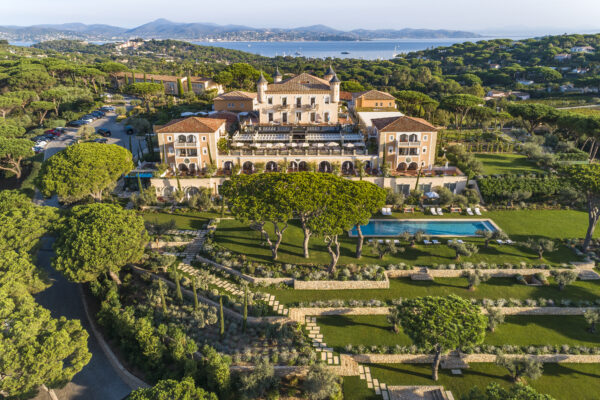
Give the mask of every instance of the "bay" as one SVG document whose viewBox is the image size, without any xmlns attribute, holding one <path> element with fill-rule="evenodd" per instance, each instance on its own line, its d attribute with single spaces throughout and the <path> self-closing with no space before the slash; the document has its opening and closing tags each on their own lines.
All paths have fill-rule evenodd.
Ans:
<svg viewBox="0 0 600 400">
<path fill-rule="evenodd" d="M 491 39 L 492 38 L 462 38 L 416 39 L 358 41 L 298 41 L 276 42 L 245 42 L 241 41 L 229 42 L 221 42 L 217 41 L 207 42 L 192 41 L 192 43 L 200 45 L 220 47 L 248 52 L 268 57 L 283 56 L 293 56 L 312 58 L 355 58 L 368 60 L 385 59 L 392 59 L 397 54 L 428 49 L 441 46 L 449 46 L 458 43 Z"/>
</svg>

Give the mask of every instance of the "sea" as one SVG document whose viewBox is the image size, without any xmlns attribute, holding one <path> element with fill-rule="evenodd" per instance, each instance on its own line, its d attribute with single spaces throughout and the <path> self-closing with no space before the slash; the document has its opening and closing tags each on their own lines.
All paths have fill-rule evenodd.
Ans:
<svg viewBox="0 0 600 400">
<path fill-rule="evenodd" d="M 386 59 L 391 59 L 400 54 L 443 46 L 450 46 L 456 43 L 494 39 L 491 37 L 480 37 L 476 38 L 455 38 L 421 39 L 382 40 L 360 41 L 307 41 L 259 42 L 233 41 L 229 42 L 221 41 L 191 41 L 191 43 L 200 45 L 220 47 L 248 52 L 268 57 L 285 56 L 315 58 L 352 58 L 369 60 Z M 24 46 L 31 46 L 37 42 L 20 42 L 16 41 L 9 44 Z M 92 42 L 99 45 L 105 42 Z"/>
</svg>

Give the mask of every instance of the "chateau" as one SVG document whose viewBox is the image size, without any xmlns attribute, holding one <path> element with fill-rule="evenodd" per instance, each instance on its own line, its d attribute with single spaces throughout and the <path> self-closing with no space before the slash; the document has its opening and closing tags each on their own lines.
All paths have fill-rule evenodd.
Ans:
<svg viewBox="0 0 600 400">
<path fill-rule="evenodd" d="M 215 112 L 229 111 L 238 113 L 239 129 L 233 133 L 227 133 L 224 119 L 192 117 L 178 119 L 162 126 L 155 126 L 162 161 L 169 166 L 171 171 L 184 176 L 199 176 L 208 166 L 213 165 L 221 175 L 229 175 L 237 164 L 242 173 L 286 171 L 290 172 L 316 170 L 323 172 L 340 171 L 344 176 L 359 177 L 358 167 L 364 168 L 366 177 L 383 186 L 407 193 L 420 173 L 422 190 L 443 184 L 454 190 L 462 190 L 467 179 L 453 167 L 434 168 L 437 137 L 437 129 L 426 120 L 405 116 L 398 112 L 389 117 L 389 113 L 381 113 L 382 119 L 373 112 L 372 125 L 368 132 L 352 119 L 341 112 L 340 81 L 331 67 L 322 78 L 305 73 L 284 80 L 277 69 L 273 83 L 269 83 L 261 73 L 256 93 L 237 91 L 225 93 L 215 98 Z M 354 106 L 390 109 L 395 107 L 392 95 L 377 91 L 368 91 L 353 96 Z M 209 184 L 218 192 L 219 178 L 214 177 Z M 382 178 L 384 168 L 388 169 L 390 177 Z"/>
</svg>

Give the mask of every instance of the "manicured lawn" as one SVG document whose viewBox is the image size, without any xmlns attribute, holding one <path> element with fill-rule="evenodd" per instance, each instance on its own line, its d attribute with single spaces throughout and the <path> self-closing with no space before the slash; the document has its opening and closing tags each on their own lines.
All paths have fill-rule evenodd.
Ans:
<svg viewBox="0 0 600 400">
<path fill-rule="evenodd" d="M 587 330 L 588 327 L 583 316 L 507 316 L 504 323 L 499 326 L 493 333 L 487 332 L 484 344 L 499 345 L 507 344 L 524 346 L 529 345 L 560 345 L 564 344 L 594 347 L 600 346 L 600 333 L 592 334 Z M 346 344 L 371 346 L 375 345 L 392 347 L 397 344 L 405 346 L 413 344 L 411 339 L 401 331 L 397 335 L 393 332 L 385 315 L 343 315 L 339 316 L 326 316 L 318 317 L 317 321 L 326 344 L 341 352 Z"/>
<path fill-rule="evenodd" d="M 538 172 L 543 172 L 537 165 L 526 158 L 525 156 L 517 154 L 506 154 L 484 153 L 475 154 L 475 158 L 483 163 L 483 175 L 506 174 L 516 174 Z"/>
<path fill-rule="evenodd" d="M 556 239 L 583 237 L 587 226 L 587 213 L 568 210 L 520 210 L 518 211 L 506 211 L 484 212 L 484 217 L 491 219 L 515 241 L 524 241 L 531 237 L 544 237 Z M 366 245 L 361 260 L 354 258 L 356 239 L 345 235 L 340 238 L 342 256 L 338 264 L 379 264 L 402 263 L 414 265 L 426 265 L 454 263 L 454 251 L 445 245 L 424 245 L 420 244 L 412 248 L 403 243 L 406 252 L 387 256 L 382 260 L 376 257 Z M 268 262 L 272 260 L 270 250 L 260 242 L 260 233 L 250 229 L 247 225 L 234 220 L 222 220 L 215 235 L 217 241 L 225 247 L 235 252 L 246 255 L 248 259 L 261 262 Z M 284 238 L 279 251 L 279 261 L 283 263 L 301 264 L 308 263 L 325 265 L 329 263 L 329 255 L 322 239 L 315 237 L 311 238 L 309 246 L 311 257 L 308 261 L 304 258 L 302 252 L 303 233 L 297 221 L 293 221 L 284 233 Z M 517 245 L 503 246 L 493 244 L 488 248 L 484 248 L 482 239 L 477 238 L 465 239 L 479 244 L 479 252 L 471 257 L 463 257 L 461 261 L 497 263 L 519 263 L 523 261 L 536 264 L 540 262 L 534 253 Z M 556 264 L 579 260 L 569 248 L 561 246 L 558 251 L 546 254 L 543 262 Z M 423 218 L 423 215 L 399 214 L 398 218 Z M 447 213 L 444 218 L 465 218 Z M 442 239 L 443 244 L 448 239 Z"/>
<path fill-rule="evenodd" d="M 261 289 L 275 295 L 278 301 L 284 304 L 322 300 L 345 299 L 367 300 L 374 299 L 385 301 L 401 298 L 412 298 L 422 296 L 441 296 L 454 294 L 467 298 L 484 298 L 495 299 L 499 298 L 532 299 L 544 298 L 558 301 L 562 299 L 579 300 L 594 300 L 600 296 L 600 281 L 577 281 L 560 292 L 551 277 L 549 286 L 529 286 L 518 284 L 514 278 L 493 278 L 478 286 L 475 291 L 468 291 L 466 278 L 439 278 L 434 281 L 413 281 L 409 278 L 401 278 L 397 279 L 390 279 L 390 289 L 340 290 L 304 290 L 265 288 Z"/>
<path fill-rule="evenodd" d="M 147 212 L 142 215 L 145 221 L 153 223 L 157 221 L 161 223 L 171 220 L 175 220 L 175 229 L 188 230 L 195 230 L 202 229 L 208 222 L 211 218 L 218 218 L 220 214 L 215 212 L 193 212 L 183 213 L 151 212 Z"/>
<path fill-rule="evenodd" d="M 381 400 L 381 396 L 375 394 L 374 390 L 368 388 L 365 380 L 360 380 L 359 376 L 348 376 L 343 378 L 343 388 L 344 400 Z"/>
<path fill-rule="evenodd" d="M 455 398 L 468 393 L 472 387 L 477 386 L 483 388 L 493 381 L 507 387 L 511 384 L 505 369 L 490 363 L 471 363 L 469 369 L 463 370 L 463 376 L 451 375 L 450 370 L 441 370 L 437 384 L 430 379 L 431 369 L 429 364 L 370 364 L 371 375 L 389 386 L 398 385 L 426 385 L 439 384 L 452 392 Z M 559 400 L 573 399 L 582 400 L 597 400 L 600 389 L 600 364 L 583 364 L 561 363 L 559 364 L 544 364 L 544 373 L 542 377 L 528 383 L 542 393 L 548 394 Z"/>
</svg>

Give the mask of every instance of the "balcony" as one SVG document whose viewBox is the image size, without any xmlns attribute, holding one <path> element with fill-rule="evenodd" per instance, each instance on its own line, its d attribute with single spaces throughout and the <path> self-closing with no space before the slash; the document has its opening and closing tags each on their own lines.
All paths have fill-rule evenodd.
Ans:
<svg viewBox="0 0 600 400">
<path fill-rule="evenodd" d="M 421 142 L 419 141 L 398 141 L 398 146 L 400 147 L 419 146 L 421 145 Z"/>
<path fill-rule="evenodd" d="M 296 148 L 274 149 L 250 149 L 246 148 L 240 149 L 232 149 L 223 153 L 219 153 L 220 155 L 233 156 L 254 156 L 258 157 L 273 156 L 356 156 L 361 156 L 376 155 L 369 153 L 368 149 L 364 148 L 312 148 Z"/>
<path fill-rule="evenodd" d="M 198 142 L 174 142 L 174 146 L 177 147 L 194 147 L 194 148 L 198 147 Z"/>
</svg>

